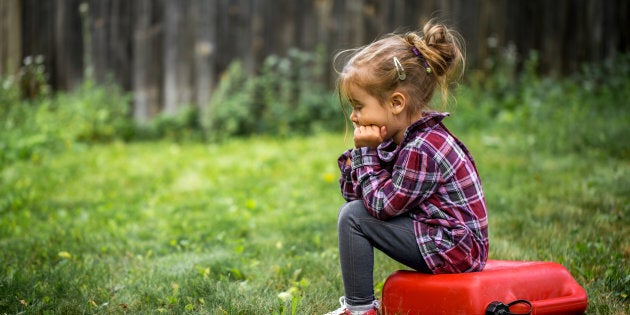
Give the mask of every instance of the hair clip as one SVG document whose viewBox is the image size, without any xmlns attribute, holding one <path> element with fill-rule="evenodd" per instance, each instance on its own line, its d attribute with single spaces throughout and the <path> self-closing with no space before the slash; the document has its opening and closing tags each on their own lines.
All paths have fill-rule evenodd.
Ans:
<svg viewBox="0 0 630 315">
<path fill-rule="evenodd" d="M 413 53 L 422 60 L 426 73 L 429 74 L 431 73 L 431 69 L 428 64 L 427 60 L 420 54 L 419 50 L 415 47 L 413 47 L 412 50 Z"/>
<path fill-rule="evenodd" d="M 406 74 L 404 69 L 397 57 L 393 57 L 393 61 L 398 75 L 398 79 L 402 81 L 404 81 L 406 78 Z"/>
<path fill-rule="evenodd" d="M 425 68 L 427 74 L 430 74 L 431 73 L 431 69 L 428 64 L 426 60 L 427 59 L 422 58 L 423 60 L 423 64 Z"/>
</svg>

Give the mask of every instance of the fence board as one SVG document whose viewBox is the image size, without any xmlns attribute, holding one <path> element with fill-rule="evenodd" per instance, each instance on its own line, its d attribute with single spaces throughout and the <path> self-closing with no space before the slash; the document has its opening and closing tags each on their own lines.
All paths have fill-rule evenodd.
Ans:
<svg viewBox="0 0 630 315">
<path fill-rule="evenodd" d="M 341 49 L 365 44 L 386 33 L 416 29 L 430 18 L 437 17 L 458 28 L 466 40 L 469 67 L 482 68 L 488 58 L 494 58 L 504 47 L 513 44 L 520 62 L 532 49 L 539 52 L 541 73 L 569 74 L 577 70 L 583 62 L 599 61 L 620 53 L 627 53 L 630 47 L 630 4 L 624 0 L 601 1 L 597 0 L 520 1 L 500 0 L 390 0 L 204 0 L 182 1 L 146 0 L 69 0 L 65 1 L 9 0 L 0 4 L 0 39 L 3 43 L 0 53 L 0 76 L 15 72 L 16 56 L 44 55 L 52 87 L 58 89 L 71 89 L 83 79 L 83 70 L 88 64 L 92 66 L 94 78 L 99 82 L 112 80 L 134 94 L 134 118 L 143 122 L 158 112 L 174 113 L 183 105 L 197 104 L 202 107 L 207 104 L 221 72 L 235 59 L 242 60 L 246 72 L 253 75 L 268 54 L 283 54 L 292 47 L 312 51 L 322 46 L 329 59 Z M 78 12 L 80 4 L 88 4 L 87 19 L 89 34 L 83 34 Z M 335 76 L 329 66 L 323 77 L 331 87 Z M 18 18 L 13 18 L 16 12 L 22 12 Z"/>
</svg>

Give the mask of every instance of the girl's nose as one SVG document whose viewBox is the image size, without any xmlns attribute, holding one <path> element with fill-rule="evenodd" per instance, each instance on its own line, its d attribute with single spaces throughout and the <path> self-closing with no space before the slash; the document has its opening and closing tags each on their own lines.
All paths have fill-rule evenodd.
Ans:
<svg viewBox="0 0 630 315">
<path fill-rule="evenodd" d="M 358 124 L 358 119 L 355 111 L 353 110 L 350 115 L 350 119 L 353 123 Z"/>
</svg>

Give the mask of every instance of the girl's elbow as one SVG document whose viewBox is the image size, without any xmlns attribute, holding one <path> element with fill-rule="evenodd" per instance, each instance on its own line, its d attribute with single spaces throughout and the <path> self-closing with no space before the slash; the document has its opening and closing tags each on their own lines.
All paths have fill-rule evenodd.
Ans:
<svg viewBox="0 0 630 315">
<path fill-rule="evenodd" d="M 354 191 L 342 191 L 342 197 L 348 202 L 353 201 L 359 199 L 357 195 Z"/>
</svg>

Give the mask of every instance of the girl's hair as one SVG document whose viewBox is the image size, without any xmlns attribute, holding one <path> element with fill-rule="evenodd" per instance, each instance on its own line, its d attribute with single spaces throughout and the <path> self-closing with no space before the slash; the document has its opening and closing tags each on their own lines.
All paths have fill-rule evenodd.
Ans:
<svg viewBox="0 0 630 315">
<path fill-rule="evenodd" d="M 449 85 L 452 79 L 462 75 L 465 67 L 465 54 L 462 40 L 460 35 L 443 24 L 430 21 L 423 28 L 422 32 L 410 32 L 403 34 L 391 34 L 366 46 L 341 52 L 335 56 L 335 61 L 344 56 L 349 55 L 349 60 L 339 73 L 338 86 L 340 102 L 349 101 L 349 89 L 351 84 L 355 84 L 360 87 L 383 103 L 394 90 L 402 91 L 408 96 L 409 114 L 415 114 L 427 109 L 436 88 L 440 89 L 442 96 L 442 104 L 446 103 L 448 96 Z"/>
</svg>

